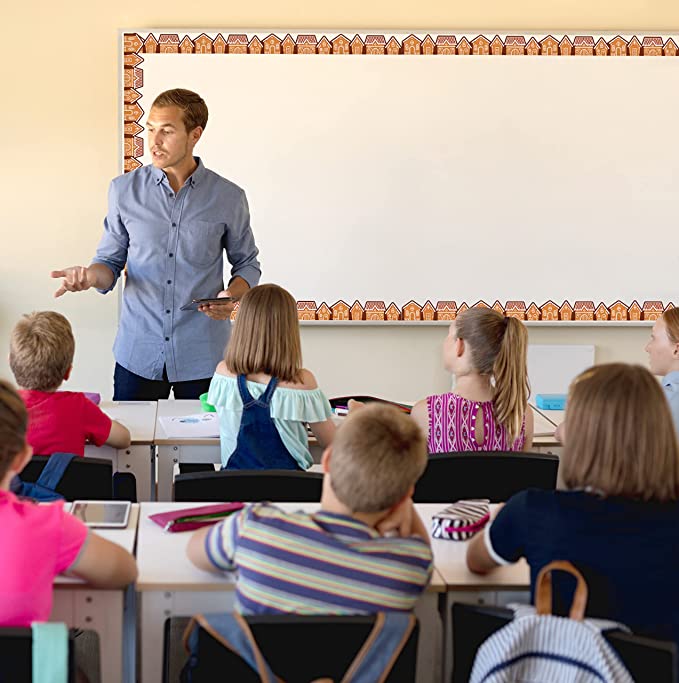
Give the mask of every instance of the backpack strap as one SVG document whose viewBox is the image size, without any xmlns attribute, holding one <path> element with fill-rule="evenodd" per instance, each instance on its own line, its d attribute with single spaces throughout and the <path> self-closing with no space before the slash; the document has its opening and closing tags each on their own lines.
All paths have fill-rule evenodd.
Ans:
<svg viewBox="0 0 679 683">
<path fill-rule="evenodd" d="M 572 575 L 576 580 L 576 587 L 573 597 L 569 617 L 577 621 L 583 621 L 588 598 L 588 589 L 584 578 L 574 565 L 567 561 L 559 560 L 545 565 L 538 574 L 535 586 L 535 599 L 536 611 L 538 615 L 552 615 L 552 589 L 551 572 L 557 570 L 563 571 Z"/>
<path fill-rule="evenodd" d="M 409 638 L 416 623 L 416 617 L 411 613 L 389 612 L 381 612 L 376 615 L 375 623 L 370 633 L 343 678 L 341 683 L 381 683 L 385 681 Z"/>
<path fill-rule="evenodd" d="M 57 452 L 51 455 L 36 482 L 36 484 L 45 488 L 55 491 L 71 461 L 75 456 L 74 454 Z"/>
</svg>

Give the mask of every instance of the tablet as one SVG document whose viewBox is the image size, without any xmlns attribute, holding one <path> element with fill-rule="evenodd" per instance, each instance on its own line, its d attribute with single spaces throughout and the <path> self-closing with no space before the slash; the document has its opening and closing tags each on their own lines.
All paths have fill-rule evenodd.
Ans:
<svg viewBox="0 0 679 683">
<path fill-rule="evenodd" d="M 213 298 L 209 298 L 195 299 L 180 308 L 181 311 L 198 310 L 199 305 L 210 304 L 220 304 L 231 303 L 238 300 L 234 297 L 217 297 Z"/>
<path fill-rule="evenodd" d="M 125 528 L 127 525 L 131 507 L 131 503 L 127 501 L 75 501 L 72 506 L 71 513 L 77 518 L 84 522 L 87 526 L 95 528 Z"/>
</svg>

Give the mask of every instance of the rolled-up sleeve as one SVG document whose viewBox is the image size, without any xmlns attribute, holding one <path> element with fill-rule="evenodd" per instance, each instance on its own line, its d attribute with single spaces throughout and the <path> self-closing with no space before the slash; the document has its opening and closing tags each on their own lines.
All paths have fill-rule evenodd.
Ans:
<svg viewBox="0 0 679 683">
<path fill-rule="evenodd" d="M 236 277 L 242 277 L 252 288 L 258 284 L 261 276 L 260 264 L 257 257 L 259 252 L 256 246 L 250 223 L 250 215 L 249 208 L 245 193 L 241 190 L 239 199 L 234 205 L 231 220 L 226 229 L 224 239 L 224 246 L 228 260 L 231 265 L 231 280 Z"/>
<path fill-rule="evenodd" d="M 108 211 L 104 223 L 104 232 L 91 264 L 100 263 L 108 267 L 113 272 L 113 281 L 110 287 L 104 290 L 97 290 L 103 293 L 107 293 L 113 289 L 126 263 L 129 243 L 129 235 L 121 218 L 115 181 L 110 184 L 108 199 Z"/>
</svg>

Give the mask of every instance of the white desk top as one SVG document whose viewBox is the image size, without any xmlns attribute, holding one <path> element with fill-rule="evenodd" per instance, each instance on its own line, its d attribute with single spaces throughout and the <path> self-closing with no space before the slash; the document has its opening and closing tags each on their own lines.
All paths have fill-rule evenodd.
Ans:
<svg viewBox="0 0 679 683">
<path fill-rule="evenodd" d="M 156 423 L 157 401 L 135 401 L 123 402 L 105 401 L 100 404 L 100 408 L 110 417 L 116 420 L 129 429 L 133 445 L 153 444 L 156 430 Z"/>
<path fill-rule="evenodd" d="M 199 400 L 159 400 L 158 406 L 155 435 L 155 443 L 158 445 L 173 445 L 171 444 L 218 446 L 220 442 L 219 437 L 211 438 L 191 438 L 169 437 L 160 421 L 160 417 L 173 417 L 191 415 L 203 412 L 202 406 Z"/>
</svg>

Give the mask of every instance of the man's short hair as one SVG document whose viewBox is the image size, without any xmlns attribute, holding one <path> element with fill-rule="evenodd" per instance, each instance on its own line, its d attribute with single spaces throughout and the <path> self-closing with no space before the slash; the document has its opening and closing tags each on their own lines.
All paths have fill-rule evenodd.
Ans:
<svg viewBox="0 0 679 683">
<path fill-rule="evenodd" d="M 374 403 L 365 406 L 350 415 L 338 430 L 333 441 L 329 469 L 331 486 L 338 500 L 353 512 L 371 513 L 387 510 L 404 498 L 423 472 L 427 463 L 426 439 L 420 428 L 412 419 L 391 406 Z"/>
<path fill-rule="evenodd" d="M 60 386 L 73 362 L 75 342 L 70 323 L 63 315 L 53 311 L 42 311 L 23 316 L 15 326 L 11 334 L 9 363 L 17 383 L 21 388 L 44 391 L 54 391 Z"/>
<path fill-rule="evenodd" d="M 13 386 L 5 380 L 0 380 L 0 479 L 4 478 L 14 458 L 24 448 L 28 419 L 26 408 L 21 398 Z"/>
<path fill-rule="evenodd" d="M 177 106 L 182 112 L 182 118 L 187 132 L 191 131 L 195 128 L 199 126 L 204 130 L 206 127 L 208 119 L 208 109 L 204 100 L 195 92 L 185 89 L 178 88 L 165 91 L 158 95 L 152 103 L 152 107 L 162 107 Z"/>
</svg>

